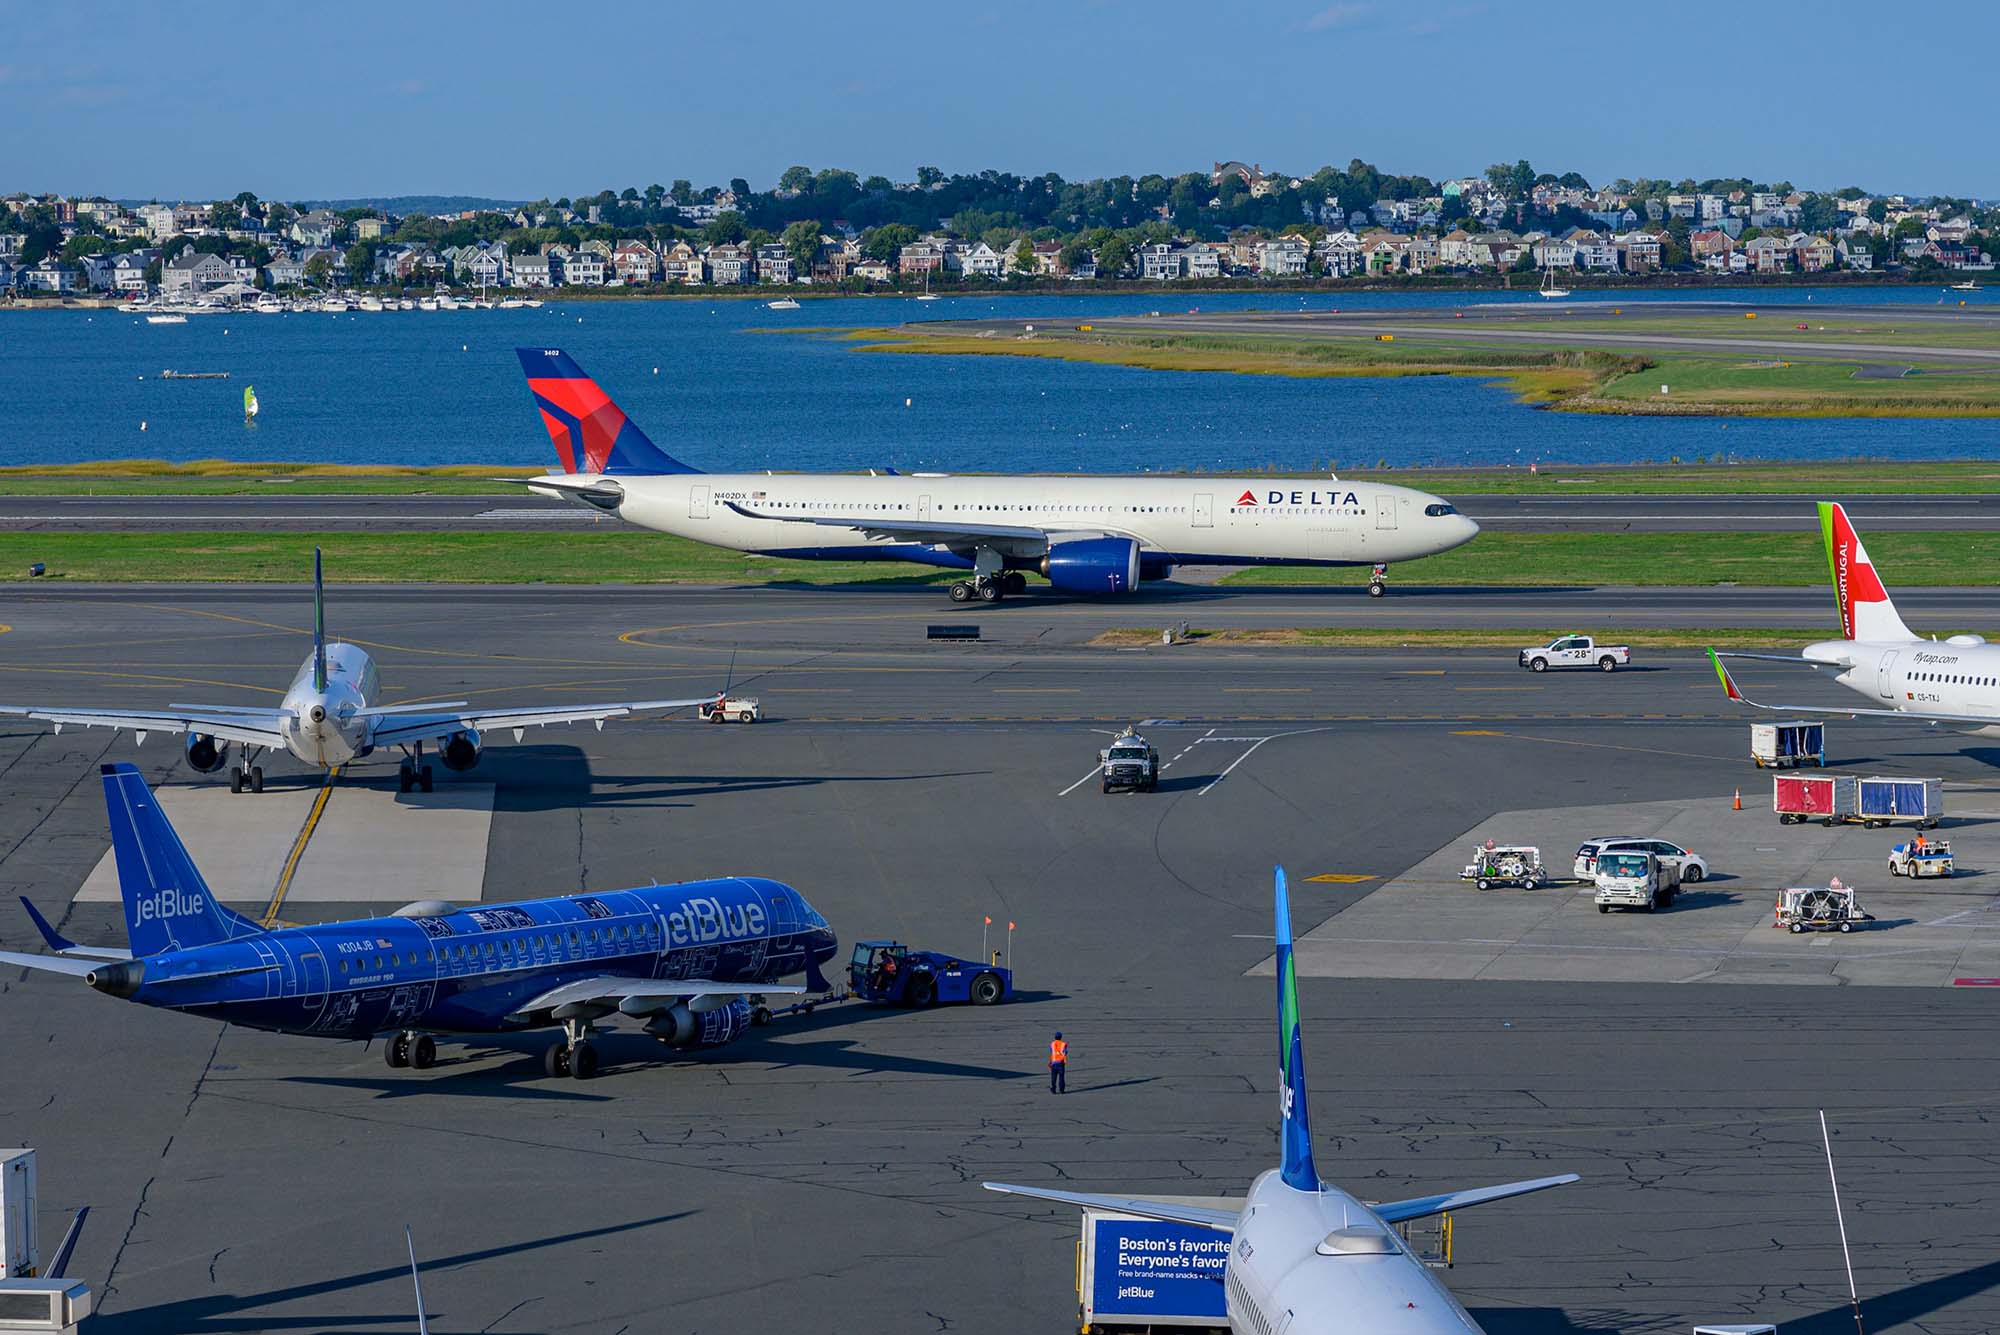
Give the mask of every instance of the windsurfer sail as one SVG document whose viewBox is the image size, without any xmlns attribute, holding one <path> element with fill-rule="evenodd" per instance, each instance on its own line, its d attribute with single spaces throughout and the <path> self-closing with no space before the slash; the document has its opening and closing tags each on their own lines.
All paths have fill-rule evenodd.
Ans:
<svg viewBox="0 0 2000 1335">
<path fill-rule="evenodd" d="M 243 399 L 244 415 L 246 424 L 254 420 L 259 411 L 259 404 L 255 392 L 254 386 L 246 386 Z"/>
</svg>

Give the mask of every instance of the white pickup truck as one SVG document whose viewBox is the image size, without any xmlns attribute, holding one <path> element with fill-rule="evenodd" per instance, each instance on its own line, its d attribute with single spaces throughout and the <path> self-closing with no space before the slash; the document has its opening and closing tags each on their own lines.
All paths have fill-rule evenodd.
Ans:
<svg viewBox="0 0 2000 1335">
<path fill-rule="evenodd" d="M 1526 647 L 1519 652 L 1519 665 L 1535 672 L 1542 672 L 1554 668 L 1597 668 L 1608 673 L 1630 663 L 1630 647 L 1599 644 L 1588 635 L 1568 635 L 1556 639 L 1547 645 Z"/>
</svg>

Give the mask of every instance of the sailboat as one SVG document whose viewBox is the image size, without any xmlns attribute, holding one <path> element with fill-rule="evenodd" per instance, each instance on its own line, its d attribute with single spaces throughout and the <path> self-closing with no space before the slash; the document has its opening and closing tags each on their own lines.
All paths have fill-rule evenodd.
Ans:
<svg viewBox="0 0 2000 1335">
<path fill-rule="evenodd" d="M 1571 289 L 1556 286 L 1553 265 L 1544 265 L 1543 280 L 1538 294 L 1545 299 L 1560 299 L 1570 297 Z"/>
<path fill-rule="evenodd" d="M 244 409 L 244 420 L 246 425 L 252 424 L 261 409 L 255 393 L 254 386 L 245 386 L 243 405 Z"/>
<path fill-rule="evenodd" d="M 924 276 L 924 291 L 915 300 L 926 302 L 940 300 L 939 296 L 930 292 L 930 270 L 926 269 Z"/>
</svg>

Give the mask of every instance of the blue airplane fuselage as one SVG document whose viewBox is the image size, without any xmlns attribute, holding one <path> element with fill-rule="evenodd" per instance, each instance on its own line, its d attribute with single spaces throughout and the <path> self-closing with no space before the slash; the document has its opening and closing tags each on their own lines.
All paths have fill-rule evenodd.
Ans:
<svg viewBox="0 0 2000 1335">
<path fill-rule="evenodd" d="M 740 983 L 747 994 L 802 972 L 813 980 L 839 945 L 829 924 L 797 891 L 776 881 L 749 877 L 720 879 L 281 929 L 183 948 L 103 966 L 91 977 L 92 986 L 136 1001 L 270 1031 L 354 1040 L 398 1029 L 454 1033 L 494 1033 L 547 1025 L 548 1013 L 524 1011 L 531 1001 L 566 983 L 600 977 Z M 164 890 L 138 909 L 167 919 L 203 911 L 187 892 Z"/>
</svg>

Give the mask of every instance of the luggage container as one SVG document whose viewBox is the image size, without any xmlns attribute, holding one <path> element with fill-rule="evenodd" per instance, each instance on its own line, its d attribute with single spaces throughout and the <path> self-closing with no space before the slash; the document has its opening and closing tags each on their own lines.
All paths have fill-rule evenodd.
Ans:
<svg viewBox="0 0 2000 1335">
<path fill-rule="evenodd" d="M 1862 777 L 1858 782 L 1858 815 L 1867 827 L 1896 823 L 1936 828 L 1943 811 L 1942 783 L 1940 779 L 1878 777 Z"/>
<path fill-rule="evenodd" d="M 1830 825 L 1840 821 L 1856 819 L 1858 812 L 1858 784 L 1854 776 L 1778 775 L 1774 777 L 1773 809 L 1783 823 L 1792 824 L 1814 819 Z"/>
<path fill-rule="evenodd" d="M 1757 767 L 1790 768 L 1810 763 L 1825 768 L 1825 730 L 1823 722 L 1789 722 L 1753 723 L 1750 727 L 1752 757 Z"/>
<path fill-rule="evenodd" d="M 1083 1210 L 1077 1279 L 1081 1329 L 1086 1331 L 1178 1327 L 1225 1331 L 1229 1328 L 1225 1305 L 1224 1279 L 1232 1234 L 1198 1225 L 1149 1219 L 1096 1209 Z M 1183 1197 L 1171 1201 L 1224 1208 L 1241 1208 L 1241 1199 Z"/>
<path fill-rule="evenodd" d="M 27 1148 L 0 1149 L 0 1279 L 28 1278 L 38 1274 L 39 1258 L 35 1231 L 37 1206 L 35 1150 Z"/>
</svg>

